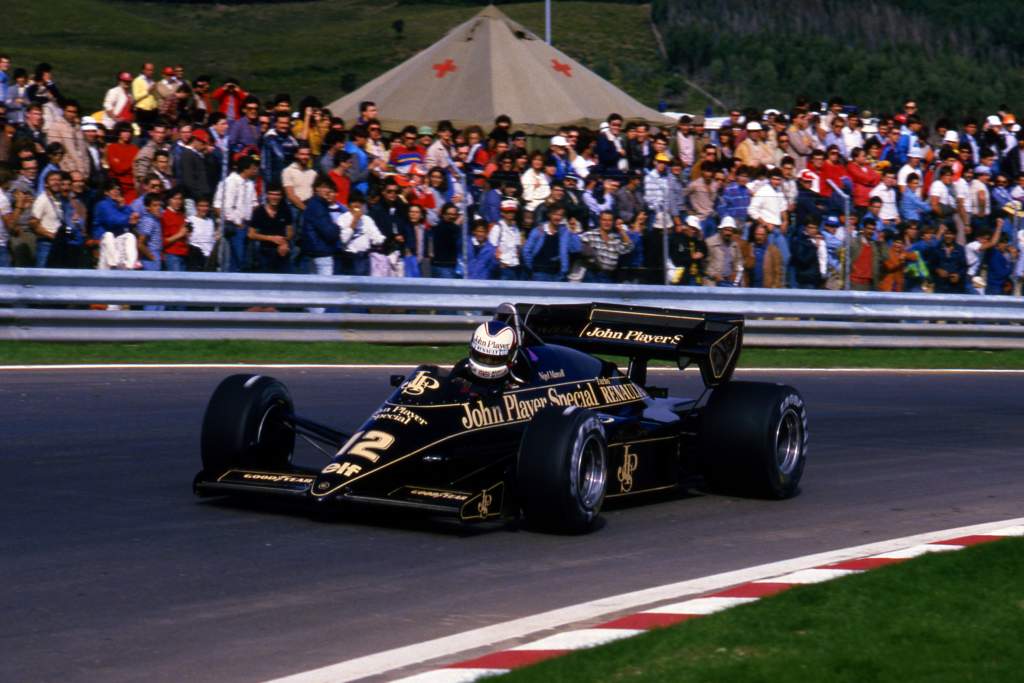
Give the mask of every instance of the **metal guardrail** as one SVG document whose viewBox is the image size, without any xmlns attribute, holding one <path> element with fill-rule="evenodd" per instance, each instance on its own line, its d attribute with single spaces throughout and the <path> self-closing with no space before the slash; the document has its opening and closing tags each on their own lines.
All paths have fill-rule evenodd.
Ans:
<svg viewBox="0 0 1024 683">
<path fill-rule="evenodd" d="M 0 334 L 0 338 L 34 340 L 276 339 L 281 340 L 351 340 L 405 343 L 463 342 L 480 316 L 506 300 L 557 303 L 608 301 L 628 304 L 737 313 L 748 316 L 746 343 L 754 346 L 1024 348 L 1024 301 L 1015 297 L 803 290 L 780 290 L 620 285 L 246 274 L 0 269 L 0 308 Z M 161 312 L 85 310 L 81 307 L 91 304 L 164 305 L 189 309 Z M 257 306 L 290 310 L 278 313 L 257 313 L 237 310 Z M 325 307 L 334 312 L 322 314 L 304 312 L 311 307 Z"/>
</svg>

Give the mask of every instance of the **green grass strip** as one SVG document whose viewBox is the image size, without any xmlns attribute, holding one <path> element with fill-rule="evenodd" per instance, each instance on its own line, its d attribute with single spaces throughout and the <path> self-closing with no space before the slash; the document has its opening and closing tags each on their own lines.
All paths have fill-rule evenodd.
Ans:
<svg viewBox="0 0 1024 683">
<path fill-rule="evenodd" d="M 451 363 L 466 355 L 466 345 L 390 345 L 349 342 L 285 342 L 224 340 L 220 341 L 177 341 L 132 343 L 116 342 L 40 342 L 0 341 L 0 365 L 103 363 L 276 363 L 302 364 L 388 363 L 407 364 L 430 363 Z M 1024 350 L 998 351 L 928 349 L 777 349 L 747 348 L 742 353 L 739 367 L 823 368 L 917 368 L 1024 369 Z"/>
<path fill-rule="evenodd" d="M 585 682 L 600 681 L 774 683 L 825 681 L 839 683 L 908 682 L 1021 681 L 1024 654 L 1024 587 L 1019 568 L 1024 565 L 1024 539 L 1010 539 L 957 551 L 932 555 L 825 583 L 799 587 L 759 601 L 610 644 L 544 662 L 492 680 L 512 683 Z"/>
</svg>

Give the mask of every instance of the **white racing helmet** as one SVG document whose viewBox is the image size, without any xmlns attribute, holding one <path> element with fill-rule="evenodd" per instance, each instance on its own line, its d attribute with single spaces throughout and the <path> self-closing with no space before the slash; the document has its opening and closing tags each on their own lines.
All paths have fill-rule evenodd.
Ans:
<svg viewBox="0 0 1024 683">
<path fill-rule="evenodd" d="M 507 375 L 510 371 L 518 345 L 517 335 L 513 327 L 501 321 L 491 320 L 477 327 L 472 337 L 468 362 L 469 369 L 476 377 L 486 380 L 498 379 Z"/>
</svg>

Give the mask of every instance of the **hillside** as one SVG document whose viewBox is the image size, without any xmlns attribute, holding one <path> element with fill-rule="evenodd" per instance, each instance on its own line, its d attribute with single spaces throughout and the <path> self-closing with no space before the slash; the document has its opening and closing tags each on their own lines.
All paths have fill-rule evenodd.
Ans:
<svg viewBox="0 0 1024 683">
<path fill-rule="evenodd" d="M 664 38 L 671 64 L 733 106 L 788 107 L 800 94 L 817 101 L 837 94 L 877 112 L 895 110 L 906 97 L 914 97 L 929 116 L 992 113 L 1002 103 L 1019 112 L 1024 104 L 1024 32 L 1024 4 L 1007 0 L 978 0 L 968 3 L 951 0 L 872 0 L 853 3 L 836 0 L 809 0 L 799 3 L 782 3 L 766 0 L 745 0 L 723 3 L 713 0 L 654 0 L 652 14 Z"/>
<path fill-rule="evenodd" d="M 51 0 L 47 2 L 16 2 L 4 8 L 5 22 L 19 30 L 5 33 L 2 50 L 10 52 L 15 65 L 29 68 L 42 60 L 54 64 L 58 81 L 66 93 L 81 100 L 86 108 L 99 107 L 105 90 L 113 85 L 116 73 L 126 69 L 135 72 L 143 61 L 153 61 L 160 67 L 182 62 L 191 76 L 208 73 L 218 80 L 232 76 L 263 97 L 286 91 L 296 100 L 310 93 L 328 102 L 364 83 L 421 50 L 476 13 L 485 2 L 424 3 L 377 3 L 347 0 L 222 5 L 88 0 Z M 555 45 L 652 107 L 672 83 L 651 37 L 648 5 L 589 2 L 559 2 L 554 4 L 553 31 Z M 543 3 L 502 4 L 503 12 L 543 36 Z M 405 25 L 400 36 L 391 25 L 400 18 Z"/>
</svg>

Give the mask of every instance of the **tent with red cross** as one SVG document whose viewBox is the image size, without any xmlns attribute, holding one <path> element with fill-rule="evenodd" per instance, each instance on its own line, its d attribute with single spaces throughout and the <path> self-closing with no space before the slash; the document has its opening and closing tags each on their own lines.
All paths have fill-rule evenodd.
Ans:
<svg viewBox="0 0 1024 683">
<path fill-rule="evenodd" d="M 627 119 L 670 125 L 675 121 L 644 105 L 565 54 L 550 45 L 491 5 L 472 18 L 449 32 L 436 43 L 354 91 L 328 105 L 332 113 L 352 122 L 358 115 L 358 104 L 365 100 L 376 102 L 384 128 L 395 131 L 406 125 L 435 125 L 446 118 L 459 128 L 475 123 L 489 129 L 497 115 L 506 114 L 513 120 L 513 127 L 534 134 L 552 134 L 559 126 L 572 124 L 596 129 L 609 113 L 617 112 Z"/>
</svg>

